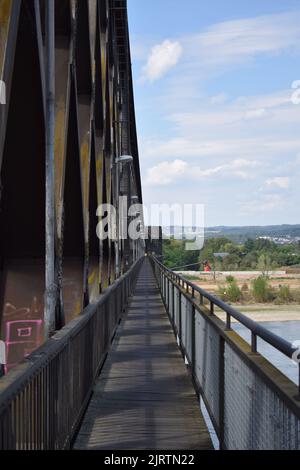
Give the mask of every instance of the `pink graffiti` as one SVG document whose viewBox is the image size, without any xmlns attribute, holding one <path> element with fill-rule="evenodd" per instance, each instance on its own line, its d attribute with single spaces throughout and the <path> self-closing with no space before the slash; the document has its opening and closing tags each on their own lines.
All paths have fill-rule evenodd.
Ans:
<svg viewBox="0 0 300 470">
<path fill-rule="evenodd" d="M 5 342 L 6 346 L 7 361 L 6 372 L 17 364 L 14 359 L 17 356 L 26 357 L 39 347 L 43 322 L 42 320 L 19 320 L 6 323 L 6 338 Z"/>
</svg>

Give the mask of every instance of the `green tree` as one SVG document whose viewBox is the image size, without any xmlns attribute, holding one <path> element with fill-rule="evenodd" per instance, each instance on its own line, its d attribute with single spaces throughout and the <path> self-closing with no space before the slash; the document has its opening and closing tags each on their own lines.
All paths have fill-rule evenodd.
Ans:
<svg viewBox="0 0 300 470">
<path fill-rule="evenodd" d="M 280 286 L 279 292 L 278 293 L 277 298 L 280 302 L 281 303 L 287 303 L 293 300 L 293 297 L 289 286 L 285 285 L 284 286 Z"/>
<path fill-rule="evenodd" d="M 245 243 L 244 248 L 246 253 L 250 253 L 254 250 L 255 244 L 253 239 L 247 239 L 247 241 Z"/>
<path fill-rule="evenodd" d="M 258 260 L 257 267 L 258 270 L 261 271 L 263 276 L 268 276 L 269 272 L 272 268 L 272 265 L 270 256 L 267 254 L 261 254 Z"/>
<path fill-rule="evenodd" d="M 178 270 L 198 270 L 198 265 L 196 265 L 199 259 L 199 251 L 187 251 L 185 248 L 185 241 L 179 240 L 169 239 L 171 240 L 164 240 L 163 247 L 163 251 L 164 261 L 165 265 L 171 269 L 187 266 L 188 267 Z"/>
<path fill-rule="evenodd" d="M 262 303 L 267 302 L 271 300 L 272 294 L 272 292 L 267 278 L 263 276 L 261 276 L 256 279 L 252 281 L 252 292 L 254 299 L 258 302 Z"/>
<path fill-rule="evenodd" d="M 237 284 L 238 283 L 234 280 L 226 283 L 228 284 L 224 287 L 220 287 L 219 290 L 219 295 L 222 299 L 222 300 L 230 302 L 239 302 L 242 298 L 242 292 Z"/>
</svg>

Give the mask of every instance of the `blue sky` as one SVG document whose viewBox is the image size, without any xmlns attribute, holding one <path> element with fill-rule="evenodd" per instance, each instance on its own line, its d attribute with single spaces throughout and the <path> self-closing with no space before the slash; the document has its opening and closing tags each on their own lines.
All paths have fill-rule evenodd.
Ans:
<svg viewBox="0 0 300 470">
<path fill-rule="evenodd" d="M 300 179 L 300 106 L 292 97 L 298 98 L 297 90 L 292 90 L 292 83 L 300 78 L 300 0 L 253 0 L 245 2 L 238 0 L 211 0 L 207 2 L 196 0 L 128 0 L 135 96 L 144 199 L 146 205 L 162 203 L 205 204 L 205 225 L 259 225 L 299 223 Z"/>
</svg>

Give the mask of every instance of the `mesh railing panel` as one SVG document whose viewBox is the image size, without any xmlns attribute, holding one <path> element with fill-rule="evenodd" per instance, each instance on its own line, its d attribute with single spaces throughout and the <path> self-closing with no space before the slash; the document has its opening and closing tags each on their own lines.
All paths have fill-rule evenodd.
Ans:
<svg viewBox="0 0 300 470">
<path fill-rule="evenodd" d="M 187 306 L 187 301 L 185 296 L 183 294 L 181 297 L 181 338 L 181 342 L 185 349 L 187 339 L 186 330 L 186 318 L 187 314 L 186 310 Z"/>
<path fill-rule="evenodd" d="M 224 441 L 227 449 L 238 450 L 300 450 L 300 421 L 287 407 L 285 403 L 271 389 L 238 355 L 229 344 L 225 344 L 225 390 Z"/>
<path fill-rule="evenodd" d="M 174 290 L 174 301 L 175 299 L 174 308 L 174 321 L 177 332 L 179 332 L 179 328 L 180 316 L 179 318 L 180 310 L 180 293 L 178 289 L 176 287 Z"/>
<path fill-rule="evenodd" d="M 183 295 L 182 297 L 183 301 L 182 306 L 182 343 L 184 347 L 187 357 L 190 363 L 192 362 L 192 333 L 193 311 L 193 307 L 191 303 Z"/>
<path fill-rule="evenodd" d="M 198 382 L 202 389 L 211 413 L 219 426 L 219 371 L 220 367 L 219 363 L 220 357 L 220 337 L 217 331 L 204 319 L 202 315 L 197 312 L 195 322 L 195 374 Z"/>
<path fill-rule="evenodd" d="M 173 285 L 170 281 L 169 286 L 169 313 L 171 318 L 173 314 L 173 307 L 174 303 L 173 294 Z"/>
</svg>

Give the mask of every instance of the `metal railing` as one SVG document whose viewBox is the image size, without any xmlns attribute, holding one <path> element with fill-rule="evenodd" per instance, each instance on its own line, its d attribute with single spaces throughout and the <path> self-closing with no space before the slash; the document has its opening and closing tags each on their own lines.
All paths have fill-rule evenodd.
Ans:
<svg viewBox="0 0 300 470">
<path fill-rule="evenodd" d="M 156 258 L 152 257 L 152 262 L 158 284 L 179 345 L 188 364 L 197 393 L 203 399 L 220 442 L 221 448 L 245 450 L 300 449 L 300 389 L 261 355 L 257 349 L 257 339 L 260 338 L 289 358 L 293 357 L 296 349 L 291 344 L 250 319 L 216 297 L 210 294 L 164 266 Z M 248 329 L 251 333 L 251 345 L 244 340 L 231 328 L 233 318 Z M 216 316 L 216 307 L 226 314 L 226 323 Z"/>
<path fill-rule="evenodd" d="M 95 381 L 104 362 L 113 338 L 135 284 L 143 259 L 140 259 L 128 272 L 105 291 L 97 304 L 88 306 L 83 314 L 65 327 L 0 381 L 0 450 L 57 450 L 69 448 L 90 399 Z"/>
</svg>

